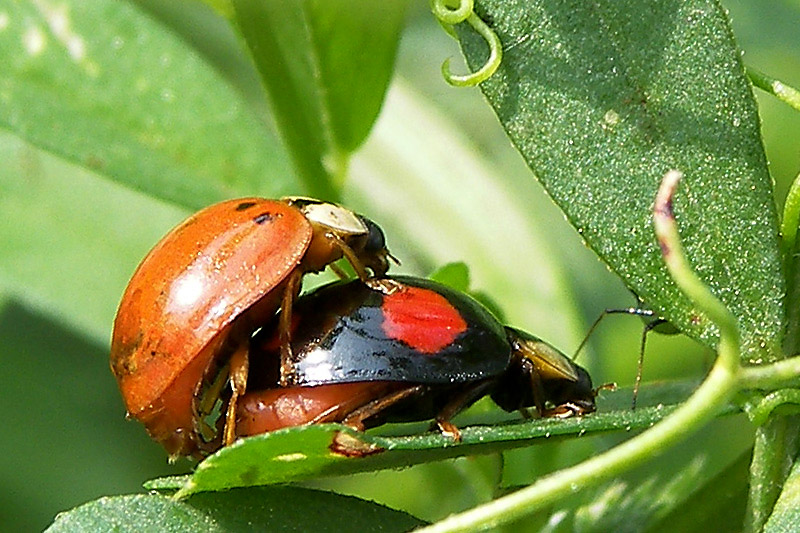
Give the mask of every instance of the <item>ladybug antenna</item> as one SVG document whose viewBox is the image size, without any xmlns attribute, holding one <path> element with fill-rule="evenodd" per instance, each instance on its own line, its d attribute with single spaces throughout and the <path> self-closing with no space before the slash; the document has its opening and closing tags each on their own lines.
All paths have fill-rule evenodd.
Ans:
<svg viewBox="0 0 800 533">
<path fill-rule="evenodd" d="M 641 383 L 641 381 L 643 370 L 643 363 L 647 337 L 650 331 L 664 324 L 669 324 L 668 320 L 661 318 L 656 318 L 656 319 L 645 324 L 642 333 L 639 356 L 637 366 L 637 372 L 634 386 L 632 402 L 632 410 L 635 410 Z M 655 316 L 651 310 L 651 314 L 645 316 Z"/>
<path fill-rule="evenodd" d="M 601 322 L 605 318 L 609 315 L 616 314 L 620 314 L 631 315 L 650 318 L 655 316 L 655 313 L 649 309 L 637 307 L 631 307 L 627 308 L 607 309 L 602 311 L 590 327 L 585 336 L 571 358 L 572 361 L 575 361 L 582 350 L 588 342 L 589 339 Z M 660 324 L 664 322 L 663 321 L 658 323 Z"/>
<path fill-rule="evenodd" d="M 600 314 L 590 327 L 587 332 L 583 339 L 580 343 L 577 348 L 574 352 L 570 359 L 574 362 L 576 361 L 578 356 L 587 343 L 589 339 L 603 318 L 609 313 L 607 309 Z"/>
<path fill-rule="evenodd" d="M 647 338 L 650 331 L 664 324 L 668 324 L 668 321 L 657 316 L 653 310 L 647 308 L 637 307 L 631 307 L 619 309 L 605 309 L 594 322 L 589 329 L 586 335 L 571 358 L 574 363 L 582 348 L 587 344 L 588 340 L 603 319 L 609 315 L 614 314 L 622 314 L 642 317 L 644 319 L 649 318 L 653 320 L 645 323 L 642 334 L 639 355 L 637 365 L 637 372 L 634 385 L 631 410 L 635 410 L 641 383 L 643 368 L 643 361 Z M 595 390 L 609 388 L 604 385 Z M 637 302 L 641 305 L 641 300 L 637 297 Z"/>
</svg>

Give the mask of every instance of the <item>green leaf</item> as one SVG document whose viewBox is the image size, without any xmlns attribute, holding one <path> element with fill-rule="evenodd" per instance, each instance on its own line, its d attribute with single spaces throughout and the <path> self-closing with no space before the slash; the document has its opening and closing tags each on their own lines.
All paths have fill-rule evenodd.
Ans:
<svg viewBox="0 0 800 533">
<path fill-rule="evenodd" d="M 490 296 L 484 292 L 471 290 L 469 266 L 462 262 L 455 262 L 444 265 L 429 275 L 430 279 L 437 281 L 457 290 L 468 293 L 491 311 L 501 322 L 505 321 L 504 315 L 502 307 Z"/>
<path fill-rule="evenodd" d="M 605 1 L 586 3 L 516 0 L 485 0 L 476 8 L 481 18 L 488 21 L 503 43 L 504 57 L 498 72 L 480 86 L 506 131 L 535 174 L 588 243 L 642 300 L 686 333 L 713 347 L 718 336 L 715 326 L 692 306 L 667 275 L 653 231 L 650 211 L 660 178 L 673 167 L 686 174 L 675 201 L 679 227 L 692 266 L 739 320 L 744 346 L 744 357 L 753 362 L 777 357 L 784 328 L 783 285 L 778 249 L 776 212 L 759 130 L 757 109 L 723 8 L 713 0 Z M 463 24 L 456 28 L 471 68 L 480 67 L 486 55 L 486 43 Z"/>
<path fill-rule="evenodd" d="M 228 19 L 233 19 L 234 15 L 235 15 L 231 0 L 201 0 L 213 9 L 222 16 Z"/>
<path fill-rule="evenodd" d="M 107 345 L 111 325 L 119 298 L 133 270 L 147 251 L 159 237 L 189 212 L 155 202 L 105 179 L 103 175 L 71 164 L 0 130 L 0 242 L 0 286 L 27 304 L 77 329 L 103 346 Z"/>
<path fill-rule="evenodd" d="M 277 142 L 267 127 L 250 114 L 243 99 L 198 53 L 151 18 L 125 2 L 99 0 L 95 2 L 43 3 L 18 1 L 5 6 L 8 24 L 0 34 L 0 48 L 4 66 L 0 75 L 0 128 L 103 178 L 182 206 L 196 208 L 226 197 L 248 194 L 277 194 L 294 192 L 294 180 Z M 2 182 L 22 182 L 25 176 L 3 174 Z"/>
<path fill-rule="evenodd" d="M 276 122 L 300 175 L 309 191 L 321 198 L 338 197 L 333 180 L 342 180 L 349 154 L 363 142 L 380 109 L 392 71 L 400 32 L 404 19 L 406 2 L 377 3 L 367 0 L 296 0 L 280 2 L 245 0 L 234 0 L 236 19 L 262 78 Z"/>
<path fill-rule="evenodd" d="M 244 99 L 202 57 L 158 23 L 124 2 L 101 0 L 52 6 L 48 3 L 15 2 L 4 7 L 9 22 L 0 35 L 0 102 L 0 237 L 0 285 L 21 300 L 106 345 L 118 299 L 136 265 L 159 237 L 194 209 L 225 197 L 251 195 L 277 196 L 297 191 L 291 172 L 268 128 L 250 116 Z M 60 20 L 65 24 L 62 35 L 50 26 Z"/>
<path fill-rule="evenodd" d="M 673 531 L 704 533 L 708 531 L 736 531 L 742 529 L 747 501 L 747 476 L 751 454 L 749 452 L 710 479 L 698 479 L 698 474 L 694 475 L 690 485 L 683 487 L 683 494 L 673 494 L 671 498 L 654 498 L 673 500 L 673 508 L 669 514 L 650 524 L 647 530 L 652 532 Z M 648 497 L 653 498 L 652 492 Z"/>
<path fill-rule="evenodd" d="M 116 384 L 108 368 L 107 340 L 104 334 L 103 343 L 87 341 L 86 337 L 7 298 L 0 291 L 0 365 L 3 385 L 0 389 L 0 404 L 7 406 L 4 416 L 3 453 L 0 457 L 0 477 L 5 488 L 0 501 L 3 531 L 43 531 L 58 511 L 76 506 L 104 494 L 122 494 L 141 490 L 142 478 L 179 473 L 187 464 L 168 465 L 163 451 L 148 437 L 141 424 L 125 421 L 125 409 Z M 64 292 L 73 293 L 66 284 Z"/>
<path fill-rule="evenodd" d="M 322 478 L 306 483 L 312 487 L 358 497 L 403 510 L 423 520 L 436 521 L 456 511 L 467 509 L 496 498 L 499 477 L 504 467 L 502 457 L 499 453 L 489 455 L 464 457 L 446 461 L 432 462 L 400 469 L 367 472 L 331 478 Z M 418 487 L 426 487 L 420 498 Z M 399 486 L 412 490 L 397 490 Z"/>
<path fill-rule="evenodd" d="M 282 483 L 320 477 L 400 467 L 461 456 L 491 453 L 571 436 L 624 429 L 629 430 L 647 428 L 671 412 L 674 404 L 684 400 L 694 385 L 677 383 L 652 389 L 640 399 L 650 407 L 629 411 L 630 391 L 618 391 L 600 399 L 599 412 L 582 418 L 520 420 L 518 415 L 508 415 L 497 412 L 473 416 L 462 427 L 462 442 L 458 444 L 436 432 L 425 432 L 426 424 L 417 425 L 416 430 L 405 427 L 405 436 L 386 436 L 386 430 L 396 433 L 403 426 L 389 426 L 377 432 L 359 433 L 338 424 L 314 425 L 284 429 L 240 440 L 202 461 L 189 480 L 184 483 L 182 478 L 150 482 L 149 487 L 180 489 L 179 496 L 186 496 L 198 492 L 224 490 L 235 487 Z"/>
<path fill-rule="evenodd" d="M 442 266 L 430 274 L 429 278 L 444 284 L 454 289 L 464 292 L 470 291 L 470 278 L 469 267 L 463 262 L 453 262 Z"/>
<path fill-rule="evenodd" d="M 675 450 L 655 459 L 649 468 L 636 470 L 578 498 L 586 502 L 576 508 L 572 529 L 562 527 L 561 531 L 601 532 L 610 531 L 679 531 L 685 533 L 702 533 L 706 531 L 737 531 L 741 529 L 747 501 L 747 470 L 751 453 L 752 437 L 749 432 L 738 432 L 723 449 L 714 451 L 711 447 L 741 427 L 745 417 L 739 416 L 716 421 L 685 444 L 681 450 Z"/>
<path fill-rule="evenodd" d="M 130 0 L 137 6 L 163 25 L 163 30 L 173 34 L 181 39 L 203 57 L 208 64 L 221 74 L 225 81 L 245 96 L 247 112 L 261 122 L 265 122 L 270 129 L 269 135 L 277 142 L 277 135 L 269 118 L 260 78 L 242 41 L 240 34 L 233 24 L 233 7 L 229 0 L 212 1 L 200 3 L 195 0 L 186 0 L 175 2 L 165 2 L 161 0 Z"/>
<path fill-rule="evenodd" d="M 784 485 L 775 507 L 764 528 L 764 533 L 787 533 L 797 531 L 800 527 L 800 461 L 796 461 L 793 466 L 791 472 Z"/>
<path fill-rule="evenodd" d="M 452 440 L 435 433 L 423 433 L 402 437 L 383 437 L 371 434 L 357 434 L 340 425 L 319 425 L 291 428 L 249 438 L 221 450 L 198 465 L 190 481 L 181 487 L 180 496 L 198 492 L 223 490 L 233 487 L 270 484 L 391 468 L 396 468 L 467 455 L 496 452 L 505 449 L 529 445 L 540 439 L 566 435 L 575 435 L 583 429 L 589 431 L 607 427 L 609 420 L 598 416 L 581 421 L 576 420 L 555 424 L 550 420 L 498 425 L 464 427 L 461 444 L 454 444 Z M 620 429 L 631 421 L 626 419 L 624 423 L 615 424 L 614 429 Z M 642 411 L 644 417 L 659 416 L 651 411 Z M 649 422 L 637 421 L 637 427 L 643 427 Z M 424 425 L 416 431 L 424 432 Z"/>
<path fill-rule="evenodd" d="M 102 498 L 58 515 L 47 532 L 93 532 L 102 531 L 135 532 L 141 531 L 223 533 L 250 531 L 395 531 L 404 531 L 422 525 L 420 521 L 407 514 L 355 498 L 321 491 L 292 487 L 264 487 L 198 495 L 180 502 L 160 495 L 133 495 Z"/>
</svg>

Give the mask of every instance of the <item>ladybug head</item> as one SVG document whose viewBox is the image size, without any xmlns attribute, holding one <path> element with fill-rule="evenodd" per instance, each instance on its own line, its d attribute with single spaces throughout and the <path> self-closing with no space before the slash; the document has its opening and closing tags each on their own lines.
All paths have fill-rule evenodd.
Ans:
<svg viewBox="0 0 800 533">
<path fill-rule="evenodd" d="M 565 379 L 542 380 L 542 386 L 546 400 L 554 405 L 552 409 L 545 408 L 545 415 L 551 417 L 566 418 L 590 413 L 596 411 L 595 400 L 597 392 L 593 387 L 591 378 L 586 370 L 579 366 L 575 365 L 575 369 L 578 376 L 576 381 Z"/>
<path fill-rule="evenodd" d="M 383 230 L 374 222 L 363 216 L 357 215 L 364 224 L 367 229 L 367 235 L 365 240 L 361 249 L 361 259 L 373 272 L 378 277 L 383 277 L 389 269 L 389 259 L 398 264 L 400 263 L 387 249 Z"/>
<path fill-rule="evenodd" d="M 535 406 L 542 417 L 567 417 L 589 413 L 595 411 L 595 400 L 596 392 L 593 388 L 591 378 L 586 370 L 575 364 L 566 356 L 549 344 L 534 336 L 514 328 L 506 327 L 506 331 L 512 351 L 509 367 L 501 378 L 492 397 L 501 408 L 510 411 L 522 408 Z"/>
<path fill-rule="evenodd" d="M 290 197 L 282 199 L 288 204 L 299 209 L 310 223 L 317 233 L 328 235 L 332 239 L 344 244 L 356 257 L 363 266 L 368 268 L 378 277 L 384 276 L 389 267 L 389 259 L 397 261 L 387 250 L 383 231 L 377 224 L 365 217 L 334 203 L 299 197 Z"/>
</svg>

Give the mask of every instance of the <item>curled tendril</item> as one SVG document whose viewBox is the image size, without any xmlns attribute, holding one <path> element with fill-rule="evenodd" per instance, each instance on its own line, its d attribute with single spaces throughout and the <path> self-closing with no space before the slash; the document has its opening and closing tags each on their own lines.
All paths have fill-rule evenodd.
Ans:
<svg viewBox="0 0 800 533">
<path fill-rule="evenodd" d="M 466 21 L 473 12 L 474 4 L 474 0 L 459 0 L 459 5 L 455 8 L 451 8 L 447 0 L 431 0 L 431 8 L 433 13 L 442 24 L 454 25 Z"/>
<path fill-rule="evenodd" d="M 433 13 L 448 32 L 455 37 L 452 26 L 465 21 L 486 40 L 489 50 L 489 57 L 483 66 L 475 72 L 464 75 L 454 75 L 450 69 L 450 57 L 444 61 L 441 68 L 442 74 L 449 84 L 460 87 L 475 86 L 492 76 L 500 65 L 502 58 L 502 44 L 496 33 L 473 12 L 473 0 L 459 0 L 458 8 L 450 8 L 447 0 L 432 0 L 431 5 Z"/>
</svg>

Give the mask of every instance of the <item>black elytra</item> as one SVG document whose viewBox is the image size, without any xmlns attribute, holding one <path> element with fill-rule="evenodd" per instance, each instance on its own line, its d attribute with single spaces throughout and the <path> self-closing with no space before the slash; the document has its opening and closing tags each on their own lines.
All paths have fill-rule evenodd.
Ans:
<svg viewBox="0 0 800 533">
<path fill-rule="evenodd" d="M 483 306 L 467 294 L 430 280 L 404 276 L 392 276 L 390 291 L 378 291 L 357 280 L 329 284 L 299 298 L 293 310 L 292 347 L 295 362 L 292 377 L 295 386 L 310 387 L 333 384 L 367 382 L 393 382 L 417 386 L 415 392 L 389 405 L 380 402 L 380 412 L 368 412 L 367 426 L 387 421 L 404 421 L 448 418 L 486 394 L 507 412 L 535 406 L 539 416 L 564 417 L 589 413 L 595 410 L 595 391 L 588 373 L 560 352 L 537 337 L 503 325 Z M 277 345 L 273 326 L 266 326 L 252 338 L 249 391 L 277 387 Z"/>
</svg>

